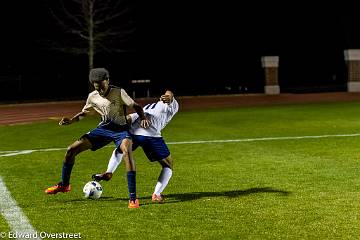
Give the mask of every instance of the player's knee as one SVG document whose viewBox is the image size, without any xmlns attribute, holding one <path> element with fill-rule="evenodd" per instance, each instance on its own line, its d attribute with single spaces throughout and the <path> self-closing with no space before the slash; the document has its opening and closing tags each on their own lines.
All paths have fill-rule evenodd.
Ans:
<svg viewBox="0 0 360 240">
<path fill-rule="evenodd" d="M 167 162 L 168 167 L 171 169 L 173 169 L 173 163 L 172 159 L 169 159 Z"/>
<path fill-rule="evenodd" d="M 69 163 L 73 163 L 74 161 L 74 159 L 77 154 L 76 148 L 75 148 L 71 146 L 70 145 L 67 149 L 65 156 L 65 162 Z"/>
<path fill-rule="evenodd" d="M 130 151 L 130 147 L 126 145 L 122 145 L 120 148 L 123 155 L 128 155 Z"/>
<path fill-rule="evenodd" d="M 123 154 L 127 154 L 131 151 L 132 145 L 132 144 L 131 140 L 127 139 L 124 139 L 121 145 L 120 144 L 120 149 Z"/>
<path fill-rule="evenodd" d="M 160 162 L 160 163 L 164 169 L 166 167 L 172 169 L 173 169 L 173 161 L 171 157 L 170 156 L 166 158 L 161 161 Z"/>
</svg>

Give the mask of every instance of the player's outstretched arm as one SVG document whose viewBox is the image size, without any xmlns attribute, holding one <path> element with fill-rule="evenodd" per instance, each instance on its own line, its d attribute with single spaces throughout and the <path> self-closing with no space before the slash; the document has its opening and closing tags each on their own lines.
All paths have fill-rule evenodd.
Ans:
<svg viewBox="0 0 360 240">
<path fill-rule="evenodd" d="M 59 125 L 68 125 L 78 121 L 82 118 L 86 116 L 86 113 L 82 111 L 78 113 L 71 118 L 65 117 L 64 117 L 59 121 Z"/>
<path fill-rule="evenodd" d="M 141 120 L 141 124 L 140 122 L 141 127 L 146 128 L 148 128 L 150 126 L 150 122 L 145 116 L 143 109 L 139 104 L 135 102 L 133 106 L 134 109 L 139 116 Z"/>
</svg>

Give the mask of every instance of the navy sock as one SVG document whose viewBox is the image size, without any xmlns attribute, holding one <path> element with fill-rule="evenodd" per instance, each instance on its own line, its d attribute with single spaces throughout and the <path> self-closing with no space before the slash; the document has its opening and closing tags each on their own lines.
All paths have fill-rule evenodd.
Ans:
<svg viewBox="0 0 360 240">
<path fill-rule="evenodd" d="M 63 163 L 62 172 L 62 185 L 64 186 L 68 186 L 70 182 L 70 178 L 72 170 L 74 164 Z"/>
<path fill-rule="evenodd" d="M 129 195 L 131 200 L 137 199 L 136 198 L 136 171 L 128 171 L 127 173 L 128 187 Z"/>
</svg>

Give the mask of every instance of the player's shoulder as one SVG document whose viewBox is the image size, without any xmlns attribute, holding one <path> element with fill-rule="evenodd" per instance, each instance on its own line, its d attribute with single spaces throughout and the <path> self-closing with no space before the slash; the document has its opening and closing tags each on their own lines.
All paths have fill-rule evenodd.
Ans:
<svg viewBox="0 0 360 240">
<path fill-rule="evenodd" d="M 175 105 L 179 103 L 178 102 L 176 98 L 174 97 L 173 97 L 170 103 L 171 104 Z"/>
<path fill-rule="evenodd" d="M 115 91 L 119 92 L 123 89 L 121 87 L 113 85 L 108 86 L 111 88 L 111 91 Z"/>
<path fill-rule="evenodd" d="M 174 98 L 173 99 L 172 104 L 178 107 L 179 107 L 179 105 L 178 101 Z"/>
<path fill-rule="evenodd" d="M 93 91 L 88 94 L 88 98 L 98 95 L 99 95 L 99 92 L 95 90 Z"/>
<path fill-rule="evenodd" d="M 110 85 L 112 91 L 114 91 L 122 93 L 126 93 L 126 90 L 123 88 L 119 86 Z"/>
<path fill-rule="evenodd" d="M 161 109 L 164 105 L 165 104 L 161 101 L 156 101 L 158 102 L 152 102 L 147 104 L 142 108 L 145 110 L 151 110 L 158 109 L 160 107 Z"/>
</svg>

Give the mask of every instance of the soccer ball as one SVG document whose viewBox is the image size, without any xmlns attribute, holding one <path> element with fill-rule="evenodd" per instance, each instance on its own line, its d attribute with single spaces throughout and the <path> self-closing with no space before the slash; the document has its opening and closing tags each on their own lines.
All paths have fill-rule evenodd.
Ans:
<svg viewBox="0 0 360 240">
<path fill-rule="evenodd" d="M 103 190 L 103 189 L 99 182 L 93 181 L 89 181 L 91 182 L 86 183 L 83 189 L 84 197 L 86 198 L 95 199 L 99 199 L 101 197 Z"/>
</svg>

